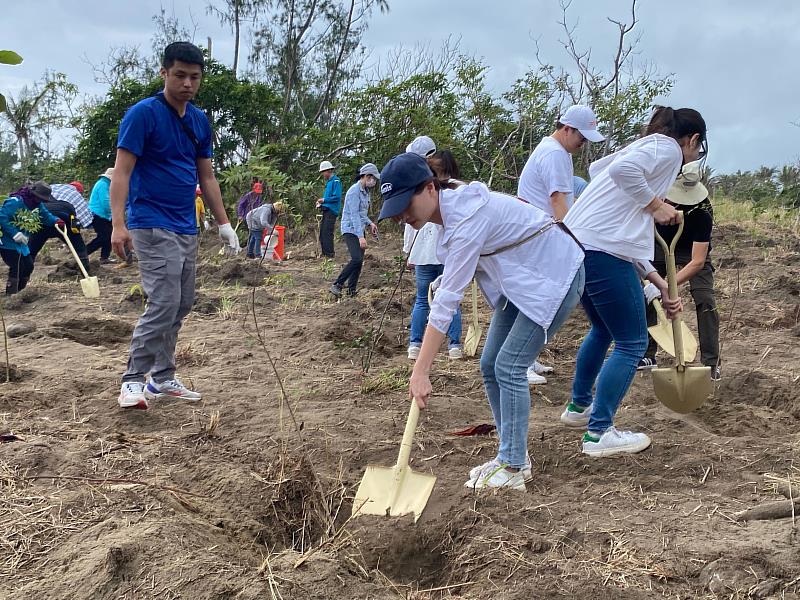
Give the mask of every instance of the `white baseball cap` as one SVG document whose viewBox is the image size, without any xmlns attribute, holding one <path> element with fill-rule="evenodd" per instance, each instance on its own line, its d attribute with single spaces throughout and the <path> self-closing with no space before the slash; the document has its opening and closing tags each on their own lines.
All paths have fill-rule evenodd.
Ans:
<svg viewBox="0 0 800 600">
<path fill-rule="evenodd" d="M 434 142 L 430 137 L 423 135 L 415 138 L 406 148 L 406 152 L 409 152 L 417 154 L 425 158 L 429 157 L 436 152 L 436 146 Z"/>
<path fill-rule="evenodd" d="M 597 131 L 597 117 L 590 107 L 582 105 L 573 105 L 567 109 L 559 119 L 560 123 L 578 130 L 586 139 L 592 142 L 600 142 L 605 140 L 605 137 Z"/>
</svg>

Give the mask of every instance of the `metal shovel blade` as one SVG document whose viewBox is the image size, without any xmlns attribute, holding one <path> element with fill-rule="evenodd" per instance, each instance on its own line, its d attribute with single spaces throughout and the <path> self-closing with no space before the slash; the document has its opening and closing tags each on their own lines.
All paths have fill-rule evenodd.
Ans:
<svg viewBox="0 0 800 600">
<path fill-rule="evenodd" d="M 661 403 L 677 413 L 686 414 L 700 407 L 713 392 L 713 383 L 711 379 L 710 367 L 706 366 L 676 366 L 667 368 L 657 368 L 652 370 L 652 376 L 655 395 Z"/>
<path fill-rule="evenodd" d="M 666 316 L 659 300 L 655 299 L 653 303 L 658 319 L 657 324 L 648 328 L 649 335 L 655 340 L 659 347 L 671 356 L 676 357 L 672 325 Z M 681 322 L 684 361 L 692 362 L 696 355 L 698 348 L 698 343 L 691 331 L 685 323 Z"/>
<path fill-rule="evenodd" d="M 84 295 L 87 298 L 100 298 L 100 291 L 98 279 L 96 276 L 91 276 L 80 280 L 81 287 Z"/>
<path fill-rule="evenodd" d="M 477 305 L 477 284 L 475 280 L 472 281 L 472 321 L 469 326 L 465 337 L 464 346 L 464 351 L 466 355 L 471 357 L 475 356 L 482 336 L 482 329 L 478 320 Z"/>
<path fill-rule="evenodd" d="M 354 500 L 352 513 L 354 517 L 366 514 L 398 517 L 413 512 L 415 521 L 419 519 L 428 501 L 436 480 L 436 476 L 416 472 L 407 466 L 414 434 L 420 412 L 416 400 L 412 399 L 412 404 L 402 440 L 397 464 L 392 467 L 368 466 L 360 484 Z"/>
</svg>

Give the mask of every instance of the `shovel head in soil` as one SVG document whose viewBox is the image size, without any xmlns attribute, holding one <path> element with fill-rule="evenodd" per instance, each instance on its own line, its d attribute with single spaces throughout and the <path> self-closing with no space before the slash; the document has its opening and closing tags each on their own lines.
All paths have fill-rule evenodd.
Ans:
<svg viewBox="0 0 800 600">
<path fill-rule="evenodd" d="M 472 285 L 472 321 L 469 326 L 465 338 L 464 347 L 464 351 L 466 355 L 471 357 L 475 356 L 482 336 L 482 329 L 478 321 L 477 304 L 477 283 L 473 278 Z"/>
<path fill-rule="evenodd" d="M 659 347 L 671 356 L 675 357 L 675 351 L 672 324 L 666 316 L 659 300 L 655 299 L 652 303 L 656 312 L 658 319 L 657 324 L 648 328 L 649 335 L 655 340 Z M 685 360 L 689 362 L 693 361 L 697 352 L 698 344 L 696 339 L 686 324 L 682 322 L 681 325 L 683 345 L 683 355 Z"/>
<path fill-rule="evenodd" d="M 677 413 L 689 413 L 702 405 L 714 390 L 710 376 L 710 367 L 706 366 L 690 367 L 685 364 L 682 334 L 682 320 L 679 313 L 672 321 L 672 330 L 676 362 L 674 367 L 653 369 L 652 374 L 655 395 L 661 403 Z M 678 297 L 674 249 L 683 229 L 683 220 L 669 247 L 656 230 L 655 236 L 665 253 L 670 298 Z"/>
<path fill-rule="evenodd" d="M 96 276 L 89 276 L 83 264 L 78 256 L 68 235 L 67 236 L 66 226 L 62 229 L 57 225 L 54 226 L 62 236 L 76 261 L 78 266 L 84 277 L 80 282 L 83 293 L 86 298 L 100 298 L 100 293 L 99 283 Z"/>
<path fill-rule="evenodd" d="M 415 522 L 419 519 L 427 503 L 436 481 L 436 476 L 413 471 L 408 465 L 411 446 L 419 415 L 419 409 L 416 400 L 412 399 L 412 405 L 404 432 L 397 464 L 392 467 L 368 466 L 355 496 L 352 515 L 357 516 L 366 514 L 399 517 L 413 512 Z"/>
</svg>

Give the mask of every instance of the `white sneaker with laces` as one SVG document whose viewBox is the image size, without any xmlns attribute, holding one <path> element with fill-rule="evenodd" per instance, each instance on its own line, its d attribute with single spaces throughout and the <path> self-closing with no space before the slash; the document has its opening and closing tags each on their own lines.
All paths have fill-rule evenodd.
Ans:
<svg viewBox="0 0 800 600">
<path fill-rule="evenodd" d="M 584 433 L 582 453 L 592 457 L 602 457 L 625 453 L 631 454 L 640 452 L 651 446 L 651 440 L 646 434 L 627 431 L 620 431 L 612 426 L 601 435 L 599 437 L 589 432 Z"/>
<path fill-rule="evenodd" d="M 452 360 L 459 360 L 463 358 L 463 352 L 461 346 L 453 346 L 448 349 L 448 358 Z"/>
<path fill-rule="evenodd" d="M 472 468 L 469 473 L 469 480 L 471 481 L 476 479 L 482 475 L 480 474 L 494 470 L 501 466 L 501 464 L 496 457 L 487 462 Z M 526 465 L 520 470 L 525 480 L 532 479 L 532 467 L 529 454 L 526 453 Z M 464 486 L 472 487 L 468 481 Z"/>
<path fill-rule="evenodd" d="M 498 488 L 508 488 L 520 491 L 526 491 L 525 478 L 522 471 L 512 472 L 505 468 L 504 465 L 495 465 L 494 469 L 481 473 L 479 478 L 471 479 L 465 483 L 465 486 L 473 489 Z"/>
<path fill-rule="evenodd" d="M 535 361 L 533 365 L 534 370 L 536 374 L 542 375 L 553 372 L 554 368 L 549 366 L 545 366 L 537 361 Z"/>
<path fill-rule="evenodd" d="M 530 385 L 543 385 L 547 383 L 546 378 L 538 374 L 535 370 L 535 365 L 531 365 L 527 370 L 527 380 Z"/>
<path fill-rule="evenodd" d="M 565 408 L 560 417 L 561 422 L 568 427 L 581 428 L 587 427 L 590 419 L 592 409 L 592 405 L 584 408 L 580 407 L 572 402 L 570 402 Z"/>
<path fill-rule="evenodd" d="M 199 401 L 202 397 L 200 393 L 190 390 L 176 378 L 174 379 L 159 383 L 150 380 L 144 390 L 145 397 L 149 400 L 154 400 L 164 398 L 171 398 L 182 399 L 192 401 Z"/>
<path fill-rule="evenodd" d="M 122 384 L 120 394 L 118 401 L 119 406 L 126 409 L 131 408 L 135 409 L 148 410 L 148 403 L 145 394 L 145 384 L 138 382 L 126 382 Z"/>
<path fill-rule="evenodd" d="M 420 346 L 409 346 L 408 349 L 408 358 L 411 360 L 415 360 L 418 358 L 420 351 Z"/>
</svg>

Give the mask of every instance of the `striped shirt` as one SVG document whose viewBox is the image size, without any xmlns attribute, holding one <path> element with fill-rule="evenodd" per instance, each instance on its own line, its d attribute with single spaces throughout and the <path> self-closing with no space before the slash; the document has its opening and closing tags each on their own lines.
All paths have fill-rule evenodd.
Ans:
<svg viewBox="0 0 800 600">
<path fill-rule="evenodd" d="M 66 184 L 51 184 L 52 195 L 58 200 L 68 202 L 75 208 L 76 218 L 82 228 L 86 228 L 90 227 L 93 221 L 93 215 L 89 208 L 87 203 L 80 193 L 72 185 Z"/>
</svg>

